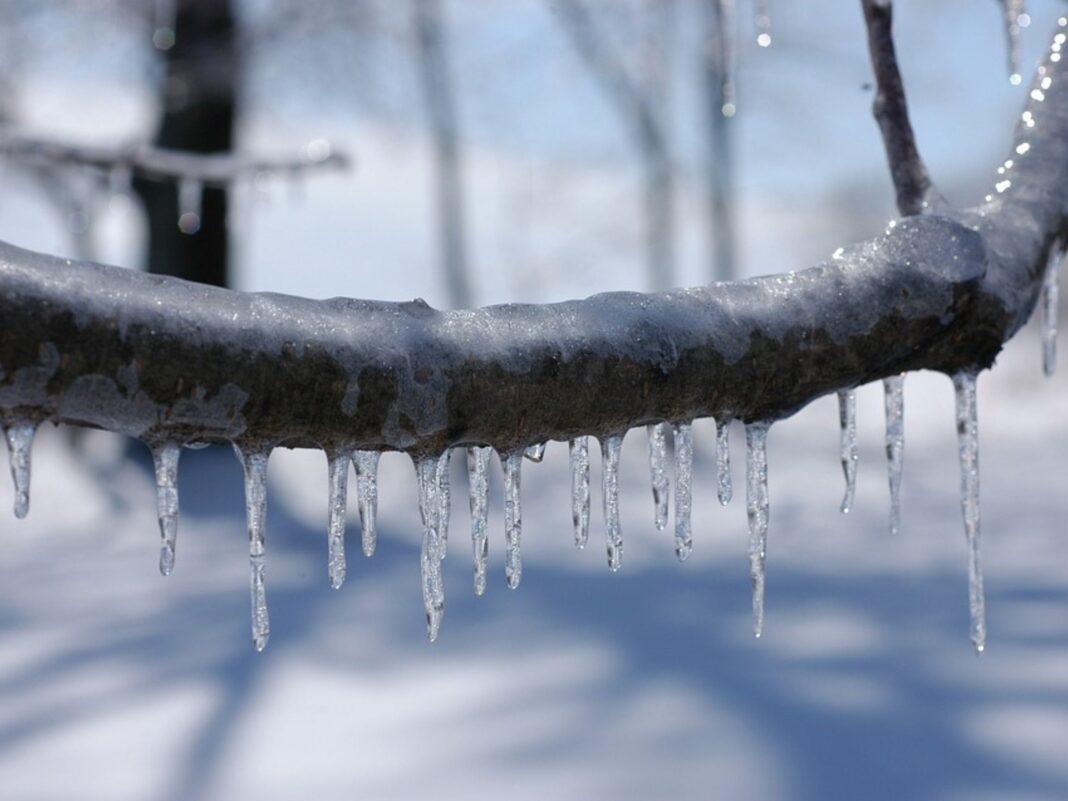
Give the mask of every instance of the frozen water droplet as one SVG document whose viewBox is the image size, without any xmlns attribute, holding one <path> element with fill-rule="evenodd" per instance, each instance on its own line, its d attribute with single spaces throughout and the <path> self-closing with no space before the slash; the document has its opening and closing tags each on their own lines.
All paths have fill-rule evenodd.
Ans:
<svg viewBox="0 0 1068 801">
<path fill-rule="evenodd" d="M 1057 318 L 1059 295 L 1059 278 L 1060 258 L 1051 258 L 1047 265 L 1042 289 L 1041 307 L 1042 355 L 1044 373 L 1048 378 L 1054 375 L 1056 363 L 1056 348 Z"/>
<path fill-rule="evenodd" d="M 522 518 L 521 511 L 521 472 L 523 451 L 514 451 L 504 456 L 501 460 L 504 471 L 505 497 L 506 562 L 505 569 L 507 584 L 510 589 L 517 589 L 522 578 L 521 541 Z"/>
<path fill-rule="evenodd" d="M 733 493 L 730 463 L 729 434 L 729 421 L 722 421 L 716 420 L 716 454 L 718 499 L 722 506 L 728 505 L 732 498 Z"/>
<path fill-rule="evenodd" d="M 480 596 L 485 592 L 487 579 L 488 539 L 487 531 L 488 523 L 488 468 L 492 449 L 488 447 L 472 447 L 467 452 L 469 478 L 470 510 L 472 525 L 472 538 L 474 569 L 474 593 Z"/>
<path fill-rule="evenodd" d="M 854 389 L 838 391 L 840 431 L 840 457 L 846 484 L 844 497 L 840 509 L 842 514 L 848 514 L 853 506 L 856 484 L 856 476 L 858 460 L 857 432 L 856 423 L 856 394 Z"/>
<path fill-rule="evenodd" d="M 664 530 L 667 524 L 669 495 L 669 486 L 666 469 L 667 455 L 667 432 L 670 426 L 666 423 L 647 426 L 649 457 L 652 489 L 655 511 L 654 523 L 658 530 Z"/>
<path fill-rule="evenodd" d="M 691 423 L 683 423 L 673 426 L 674 442 L 675 496 L 675 552 L 679 561 L 686 561 L 692 550 L 692 536 L 691 517 L 692 495 L 693 453 L 693 436 Z"/>
<path fill-rule="evenodd" d="M 441 562 L 441 546 L 439 534 L 439 519 L 441 511 L 438 476 L 438 458 L 424 457 L 415 461 L 419 498 L 419 507 L 423 525 L 423 533 L 420 556 L 422 592 L 427 624 L 428 639 L 432 642 L 437 638 L 444 613 L 445 596 Z"/>
<path fill-rule="evenodd" d="M 443 561 L 446 555 L 448 544 L 448 530 L 451 513 L 450 471 L 451 455 L 451 449 L 447 449 L 438 459 L 436 470 L 436 480 L 438 485 L 439 519 L 439 531 L 440 557 Z"/>
<path fill-rule="evenodd" d="M 152 448 L 157 496 L 157 510 L 161 540 L 159 564 L 160 573 L 165 576 L 171 575 L 174 567 L 178 521 L 178 503 L 177 472 L 181 447 L 176 443 L 170 442 Z"/>
<path fill-rule="evenodd" d="M 201 226 L 203 185 L 199 179 L 189 178 L 182 178 L 179 183 L 178 192 L 179 218 L 178 225 L 183 234 L 194 234 L 198 232 Z"/>
<path fill-rule="evenodd" d="M 270 450 L 245 450 L 235 444 L 234 449 L 243 468 L 245 480 L 246 514 L 249 539 L 250 569 L 251 618 L 253 643 L 257 651 L 262 651 L 266 646 L 270 632 L 269 619 L 265 588 L 265 529 L 266 507 L 266 476 Z"/>
<path fill-rule="evenodd" d="M 30 494 L 32 448 L 36 430 L 36 424 L 25 420 L 17 420 L 10 423 L 3 429 L 9 450 L 10 468 L 14 485 L 14 513 L 17 519 L 24 519 L 29 512 Z"/>
<path fill-rule="evenodd" d="M 763 634 L 764 614 L 765 570 L 769 507 L 766 443 L 769 424 L 765 422 L 746 424 L 747 462 L 747 509 L 749 533 L 749 555 L 753 597 L 754 635 L 759 638 Z"/>
<path fill-rule="evenodd" d="M 528 447 L 524 452 L 525 458 L 535 463 L 539 463 L 543 460 L 547 445 L 546 441 Z"/>
<path fill-rule="evenodd" d="M 971 641 L 977 652 L 984 650 L 986 637 L 985 606 L 980 550 L 979 452 L 976 393 L 976 374 L 972 372 L 960 372 L 953 376 L 961 474 L 961 500 L 968 554 L 970 630 Z"/>
<path fill-rule="evenodd" d="M 586 546 L 588 539 L 590 515 L 590 469 L 588 437 L 579 437 L 569 442 L 569 455 L 571 482 L 572 513 L 575 545 L 581 549 Z"/>
<path fill-rule="evenodd" d="M 327 455 L 328 461 L 328 576 L 330 586 L 334 589 L 339 589 L 344 583 L 346 576 L 345 532 L 346 528 L 348 472 L 349 454 L 341 452 L 332 452 Z"/>
<path fill-rule="evenodd" d="M 375 551 L 377 538 L 376 525 L 378 491 L 377 486 L 377 473 L 380 456 L 379 451 L 368 451 L 356 450 L 351 457 L 356 474 L 357 501 L 362 533 L 362 549 L 365 557 L 371 557 Z"/>
<path fill-rule="evenodd" d="M 883 379 L 886 423 L 885 443 L 887 456 L 890 503 L 890 519 L 889 528 L 891 534 L 897 534 L 900 527 L 901 506 L 900 501 L 900 489 L 902 473 L 904 441 L 903 404 L 903 396 L 904 374 Z"/>
<path fill-rule="evenodd" d="M 623 542 L 620 519 L 618 492 L 618 475 L 623 435 L 611 435 L 600 441 L 602 456 L 602 491 L 607 553 L 609 569 L 614 572 L 620 569 L 622 561 Z"/>
</svg>

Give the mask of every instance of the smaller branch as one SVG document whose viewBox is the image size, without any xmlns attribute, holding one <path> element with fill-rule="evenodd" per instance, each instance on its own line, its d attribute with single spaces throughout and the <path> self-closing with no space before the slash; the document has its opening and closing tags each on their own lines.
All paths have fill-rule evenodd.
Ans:
<svg viewBox="0 0 1068 801">
<path fill-rule="evenodd" d="M 892 0 L 861 0 L 868 34 L 869 51 L 877 86 L 873 107 L 873 113 L 880 128 L 896 193 L 898 209 L 903 216 L 917 215 L 923 211 L 925 201 L 934 191 L 929 175 L 917 148 L 909 117 L 903 84 L 897 63 L 892 33 Z"/>
<path fill-rule="evenodd" d="M 297 156 L 250 157 L 227 152 L 205 154 L 173 150 L 142 144 L 111 146 L 78 145 L 4 133 L 0 133 L 0 157 L 32 166 L 52 167 L 63 164 L 98 169 L 105 172 L 121 169 L 129 170 L 131 174 L 157 180 L 192 181 L 211 186 L 224 186 L 240 178 L 266 172 L 273 174 L 296 174 L 315 169 L 350 169 L 351 161 L 347 154 L 336 152 L 326 140 L 316 140 L 305 145 Z"/>
</svg>

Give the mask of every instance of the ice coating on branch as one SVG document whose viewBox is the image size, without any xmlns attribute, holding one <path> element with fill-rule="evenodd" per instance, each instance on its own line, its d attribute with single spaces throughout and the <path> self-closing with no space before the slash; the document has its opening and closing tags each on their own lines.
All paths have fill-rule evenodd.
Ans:
<svg viewBox="0 0 1068 801">
<path fill-rule="evenodd" d="M 571 486 L 572 514 L 574 533 L 574 541 L 577 548 L 582 549 L 586 546 L 588 540 L 590 516 L 590 476 L 589 443 L 588 437 L 579 437 L 569 442 L 569 455 Z"/>
<path fill-rule="evenodd" d="M 1024 0 L 1001 0 L 1004 7 L 1003 12 L 1007 44 L 1009 72 L 1009 81 L 1014 85 L 1020 84 L 1022 79 L 1019 71 L 1020 53 L 1020 31 L 1023 26 L 1021 16 L 1024 12 L 1025 5 Z"/>
<path fill-rule="evenodd" d="M 972 372 L 960 372 L 953 376 L 956 406 L 956 416 L 961 474 L 961 501 L 968 552 L 969 607 L 970 617 L 970 637 L 977 654 L 985 649 L 986 630 L 983 579 L 980 554 L 979 453 L 976 393 L 976 374 Z"/>
<path fill-rule="evenodd" d="M 447 449 L 438 459 L 436 470 L 436 480 L 438 485 L 439 521 L 440 558 L 444 559 L 447 552 L 448 542 L 448 529 L 451 512 L 451 499 L 449 470 L 451 461 L 451 449 Z"/>
<path fill-rule="evenodd" d="M 839 510 L 844 514 L 848 514 L 852 509 L 855 493 L 858 456 L 856 417 L 856 394 L 854 389 L 838 391 L 840 431 L 840 457 L 845 479 L 845 493 Z"/>
<path fill-rule="evenodd" d="M 266 647 L 270 632 L 270 627 L 265 588 L 265 529 L 266 507 L 266 475 L 270 449 L 243 449 L 235 443 L 234 448 L 243 468 L 245 483 L 246 515 L 249 540 L 251 612 L 252 639 L 256 650 L 261 651 Z"/>
<path fill-rule="evenodd" d="M 766 48 L 770 46 L 772 42 L 771 31 L 771 23 L 770 0 L 755 0 L 755 24 L 757 32 L 757 42 L 760 47 Z"/>
<path fill-rule="evenodd" d="M 328 577 L 330 585 L 333 589 L 339 589 L 345 581 L 346 575 L 345 534 L 346 523 L 348 472 L 349 457 L 347 453 L 335 452 L 328 454 Z"/>
<path fill-rule="evenodd" d="M 36 430 L 36 424 L 25 420 L 17 420 L 7 424 L 4 429 L 5 436 L 9 452 L 10 468 L 14 485 L 14 514 L 19 520 L 25 518 L 29 512 L 32 448 Z"/>
<path fill-rule="evenodd" d="M 652 491 L 654 503 L 654 520 L 657 530 L 664 530 L 667 524 L 669 497 L 669 484 L 666 471 L 667 457 L 667 433 L 669 426 L 666 422 L 647 426 L 649 458 Z"/>
<path fill-rule="evenodd" d="M 1041 320 L 1043 372 L 1048 377 L 1052 377 L 1055 371 L 1056 363 L 1056 344 L 1057 316 L 1059 296 L 1059 280 L 1060 258 L 1051 258 L 1047 266 L 1044 278 L 1041 297 Z"/>
<path fill-rule="evenodd" d="M 519 585 L 522 577 L 521 542 L 522 517 L 521 510 L 521 471 L 523 456 L 523 451 L 515 451 L 508 454 L 501 459 L 504 472 L 505 494 L 505 518 L 506 552 L 505 569 L 507 584 L 510 589 L 516 589 Z"/>
<path fill-rule="evenodd" d="M 691 518 L 692 496 L 693 454 L 693 436 L 691 423 L 682 423 L 673 426 L 674 442 L 675 500 L 675 552 L 679 561 L 685 561 L 692 551 L 692 535 Z"/>
<path fill-rule="evenodd" d="M 716 420 L 716 456 L 718 501 L 724 506 L 728 505 L 732 498 L 733 493 L 730 462 L 729 435 L 729 421 L 722 421 Z"/>
<path fill-rule="evenodd" d="M 420 560 L 422 593 L 426 617 L 428 639 L 432 642 L 436 641 L 444 613 L 445 595 L 441 563 L 443 550 L 439 530 L 441 507 L 439 495 L 438 468 L 439 460 L 431 457 L 420 457 L 415 462 L 419 500 L 419 506 L 423 527 Z"/>
<path fill-rule="evenodd" d="M 192 178 L 184 178 L 179 181 L 178 195 L 179 215 L 178 226 L 182 233 L 189 234 L 196 234 L 201 228 L 203 185 L 200 180 Z"/>
<path fill-rule="evenodd" d="M 469 497 L 472 528 L 472 538 L 474 573 L 474 593 L 480 596 L 485 592 L 488 551 L 488 471 L 492 447 L 472 447 L 467 450 L 467 461 L 469 480 Z"/>
<path fill-rule="evenodd" d="M 618 475 L 623 435 L 613 435 L 601 440 L 602 464 L 602 491 L 607 553 L 609 569 L 614 572 L 619 570 L 621 566 L 623 543 L 620 519 L 618 492 Z"/>
<path fill-rule="evenodd" d="M 897 534 L 900 528 L 901 505 L 900 500 L 904 442 L 903 399 L 904 374 L 883 379 L 886 424 L 885 443 L 887 459 L 890 502 L 890 511 L 889 528 L 891 534 Z"/>
<path fill-rule="evenodd" d="M 152 447 L 156 487 L 157 511 L 161 539 L 159 565 L 160 574 L 170 576 L 174 568 L 178 519 L 178 503 L 177 472 L 181 447 L 176 443 L 171 442 Z"/>
<path fill-rule="evenodd" d="M 377 535 L 376 528 L 377 506 L 377 473 L 380 456 L 379 451 L 364 451 L 358 450 L 352 453 L 352 461 L 356 474 L 358 512 L 362 530 L 362 550 L 366 557 L 372 556 L 376 547 Z"/>
<path fill-rule="evenodd" d="M 747 508 L 749 535 L 749 555 L 753 597 L 752 602 L 754 622 L 754 635 L 758 638 L 762 636 L 764 620 L 765 569 L 769 508 L 766 442 L 769 424 L 764 422 L 746 424 L 747 464 Z"/>
<path fill-rule="evenodd" d="M 535 463 L 539 463 L 543 460 L 547 445 L 546 441 L 528 447 L 524 452 L 525 458 Z"/>
</svg>

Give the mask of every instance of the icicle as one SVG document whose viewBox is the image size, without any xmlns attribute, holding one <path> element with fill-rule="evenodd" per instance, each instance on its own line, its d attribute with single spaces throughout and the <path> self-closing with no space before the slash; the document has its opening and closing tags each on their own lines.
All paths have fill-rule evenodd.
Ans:
<svg viewBox="0 0 1068 801">
<path fill-rule="evenodd" d="M 203 184 L 199 179 L 189 178 L 182 178 L 179 183 L 178 193 L 179 215 L 178 226 L 182 233 L 191 235 L 197 233 L 201 227 L 202 209 Z"/>
<path fill-rule="evenodd" d="M 474 566 L 474 593 L 480 596 L 485 592 L 488 551 L 487 527 L 488 523 L 488 471 L 491 447 L 474 447 L 467 450 L 470 502 L 470 512 L 472 524 L 472 539 Z"/>
<path fill-rule="evenodd" d="M 769 508 L 766 441 L 769 424 L 764 422 L 746 424 L 747 460 L 747 508 L 749 531 L 749 556 L 753 595 L 754 635 L 759 638 L 763 633 L 764 610 L 765 569 Z"/>
<path fill-rule="evenodd" d="M 348 472 L 349 454 L 336 451 L 328 454 L 328 486 L 329 490 L 328 507 L 328 577 L 331 588 L 338 589 L 343 585 L 346 575 L 345 535 L 346 521 Z"/>
<path fill-rule="evenodd" d="M 13 480 L 15 493 L 14 504 L 14 513 L 17 519 L 24 519 L 28 514 L 30 498 L 31 464 L 32 447 L 36 430 L 36 424 L 26 421 L 16 421 L 3 428 L 9 450 L 10 468 Z"/>
<path fill-rule="evenodd" d="M 171 575 L 174 566 L 178 520 L 178 504 L 177 471 L 181 447 L 176 443 L 170 442 L 152 448 L 157 495 L 157 509 L 161 540 L 159 567 L 160 573 L 165 576 Z"/>
<path fill-rule="evenodd" d="M 683 423 L 673 426 L 674 441 L 675 499 L 675 552 L 679 561 L 685 561 L 692 550 L 691 506 L 692 502 L 693 442 L 692 423 Z"/>
<path fill-rule="evenodd" d="M 838 392 L 840 428 L 840 456 L 846 484 L 845 492 L 840 509 L 841 513 L 846 514 L 850 512 L 853 505 L 855 495 L 858 454 L 856 420 L 856 392 L 852 389 Z"/>
<path fill-rule="evenodd" d="M 1047 265 L 1042 290 L 1041 315 L 1042 347 L 1043 370 L 1046 377 L 1052 377 L 1055 371 L 1056 361 L 1056 340 L 1057 318 L 1059 295 L 1059 274 L 1060 260 L 1052 257 Z"/>
<path fill-rule="evenodd" d="M 979 459 L 976 393 L 976 374 L 971 372 L 960 372 L 953 376 L 956 405 L 956 420 L 959 444 L 959 456 L 961 471 L 961 500 L 969 558 L 968 564 L 970 629 L 971 640 L 978 654 L 985 649 L 985 606 L 980 551 Z"/>
<path fill-rule="evenodd" d="M 244 451 L 235 443 L 234 448 L 243 467 L 245 479 L 246 512 L 249 540 L 252 640 L 257 651 L 262 651 L 266 646 L 270 632 L 270 628 L 265 589 L 265 529 L 266 507 L 266 478 L 269 450 Z"/>
<path fill-rule="evenodd" d="M 722 421 L 716 420 L 716 432 L 717 438 L 716 453 L 718 495 L 719 502 L 724 506 L 728 505 L 732 498 L 733 493 L 730 464 L 729 433 L 729 421 Z"/>
<path fill-rule="evenodd" d="M 362 532 L 362 549 L 365 556 L 370 558 L 375 551 L 377 538 L 376 527 L 377 505 L 377 473 L 380 456 L 379 451 L 365 451 L 357 450 L 352 455 L 352 461 L 356 472 L 358 509 Z"/>
<path fill-rule="evenodd" d="M 756 0 L 756 8 L 755 23 L 757 31 L 757 42 L 760 47 L 765 48 L 769 47 L 772 43 L 771 30 L 771 21 L 770 4 L 769 0 Z"/>
<path fill-rule="evenodd" d="M 667 523 L 669 496 L 669 486 L 666 469 L 667 457 L 666 435 L 669 428 L 667 423 L 647 426 L 649 455 L 652 488 L 655 510 L 655 525 L 658 530 L 665 530 Z"/>
<path fill-rule="evenodd" d="M 1007 40 L 1009 69 L 1009 81 L 1014 85 L 1020 84 L 1022 80 L 1019 70 L 1021 17 L 1023 14 L 1025 5 L 1024 0 L 1001 0 L 1004 7 L 1004 21 Z"/>
<path fill-rule="evenodd" d="M 890 501 L 890 533 L 897 535 L 900 525 L 900 490 L 902 471 L 904 440 L 903 415 L 903 396 L 904 374 L 883 379 L 886 422 L 885 442 L 887 458 Z"/>
<path fill-rule="evenodd" d="M 524 453 L 525 458 L 533 462 L 538 463 L 542 462 L 546 450 L 547 444 L 545 441 L 528 447 Z"/>
<path fill-rule="evenodd" d="M 621 528 L 618 495 L 618 473 L 623 435 L 614 435 L 601 440 L 602 464 L 602 489 L 607 551 L 609 570 L 618 571 L 621 566 L 623 543 Z"/>
<path fill-rule="evenodd" d="M 437 495 L 439 506 L 439 554 L 442 561 L 446 556 L 448 544 L 448 530 L 451 513 L 451 498 L 449 473 L 451 460 L 451 449 L 447 449 L 439 458 L 436 466 Z"/>
<path fill-rule="evenodd" d="M 168 50 L 175 45 L 176 0 L 155 0 L 154 18 L 154 27 L 152 40 L 155 47 L 162 51 Z"/>
<path fill-rule="evenodd" d="M 444 612 L 445 597 L 441 561 L 441 545 L 439 535 L 439 519 L 441 511 L 438 476 L 438 459 L 423 457 L 415 462 L 419 495 L 419 505 L 423 526 L 423 533 L 420 557 L 422 592 L 426 616 L 428 637 L 431 642 L 436 641 Z"/>
<path fill-rule="evenodd" d="M 708 42 L 706 47 L 714 49 L 713 52 L 718 51 L 718 58 L 713 56 L 712 61 L 718 61 L 718 67 L 720 84 L 719 88 L 720 110 L 723 117 L 730 118 L 736 114 L 734 75 L 735 64 L 733 35 L 734 27 L 734 0 L 712 0 L 717 3 L 715 41 Z"/>
<path fill-rule="evenodd" d="M 586 546 L 588 539 L 590 515 L 590 470 L 588 437 L 579 437 L 569 442 L 569 456 L 571 479 L 572 514 L 574 530 L 574 539 L 576 547 L 582 549 Z"/>
<path fill-rule="evenodd" d="M 514 589 L 518 587 L 522 576 L 521 547 L 521 529 L 522 525 L 521 506 L 521 472 L 523 451 L 516 451 L 508 454 L 501 459 L 504 470 L 505 490 L 506 576 L 508 588 Z"/>
</svg>

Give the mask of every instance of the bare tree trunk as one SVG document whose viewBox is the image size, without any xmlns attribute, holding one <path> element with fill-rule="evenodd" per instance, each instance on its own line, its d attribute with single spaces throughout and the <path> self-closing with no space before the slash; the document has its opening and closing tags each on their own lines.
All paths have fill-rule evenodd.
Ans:
<svg viewBox="0 0 1068 801">
<path fill-rule="evenodd" d="M 732 166 L 731 120 L 735 112 L 735 104 L 732 69 L 733 55 L 732 50 L 733 0 L 704 0 L 705 42 L 702 67 L 707 103 L 707 164 L 709 185 L 711 280 L 731 280 L 736 277 L 735 230 L 735 194 Z"/>
<path fill-rule="evenodd" d="M 425 101 L 434 138 L 438 227 L 442 262 L 449 305 L 454 308 L 466 308 L 474 305 L 469 277 L 465 239 L 463 176 L 459 139 L 459 126 L 448 57 L 442 0 L 413 0 L 416 26 L 418 62 Z"/>
</svg>

